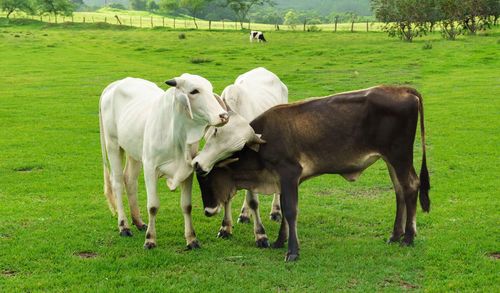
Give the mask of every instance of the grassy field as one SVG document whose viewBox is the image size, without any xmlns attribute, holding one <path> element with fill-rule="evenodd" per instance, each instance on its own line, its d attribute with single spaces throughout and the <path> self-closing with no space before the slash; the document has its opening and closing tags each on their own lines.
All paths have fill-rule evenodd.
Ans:
<svg viewBox="0 0 500 293">
<path fill-rule="evenodd" d="M 314 33 L 268 32 L 268 44 L 249 43 L 246 32 L 187 31 L 185 39 L 178 39 L 179 31 L 126 29 L 99 25 L 48 25 L 13 21 L 8 25 L 0 20 L 0 292 L 25 291 L 194 291 L 198 292 L 271 291 L 453 291 L 500 291 L 500 199 L 500 29 L 476 36 L 461 37 L 455 42 L 442 40 L 437 33 L 409 44 L 388 38 L 384 33 Z M 395 197 L 385 165 L 380 161 L 366 171 L 356 183 L 349 183 L 338 176 L 322 176 L 306 182 L 300 187 L 299 237 L 301 241 L 301 259 L 295 263 L 283 263 L 285 249 L 255 249 L 251 225 L 235 224 L 234 235 L 229 241 L 215 238 L 222 217 L 206 218 L 203 213 L 199 190 L 195 183 L 193 209 L 194 225 L 203 249 L 184 252 L 183 219 L 179 204 L 179 192 L 169 192 L 163 182 L 160 187 L 161 206 L 157 220 L 158 248 L 149 252 L 143 249 L 144 234 L 134 230 L 133 238 L 121 238 L 102 194 L 102 170 L 99 141 L 98 102 L 101 91 L 110 82 L 128 76 L 142 77 L 158 83 L 186 72 L 199 74 L 209 79 L 219 93 L 240 74 L 258 66 L 264 66 L 278 75 L 288 85 L 291 101 L 382 84 L 408 84 L 417 88 L 424 96 L 432 204 L 430 214 L 417 213 L 418 233 L 414 247 L 406 248 L 384 244 L 392 229 L 395 207 Z M 264 223 L 272 241 L 276 236 L 279 225 L 267 219 L 271 198 L 262 196 Z M 146 204 L 144 186 L 140 181 L 139 200 L 144 216 Z M 415 166 L 420 169 L 421 147 L 415 143 Z M 234 214 L 242 200 L 241 193 L 233 204 Z M 422 49 L 429 41 L 433 49 Z"/>
</svg>

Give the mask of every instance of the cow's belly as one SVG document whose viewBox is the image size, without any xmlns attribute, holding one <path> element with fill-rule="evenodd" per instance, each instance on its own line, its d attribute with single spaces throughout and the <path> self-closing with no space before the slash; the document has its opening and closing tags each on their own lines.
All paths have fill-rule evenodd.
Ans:
<svg viewBox="0 0 500 293">
<path fill-rule="evenodd" d="M 302 168 L 301 181 L 305 180 L 312 177 L 323 174 L 339 174 L 349 181 L 354 181 L 359 177 L 362 172 L 380 158 L 380 154 L 372 152 L 365 152 L 357 154 L 350 154 L 338 155 L 334 157 L 324 158 L 319 158 L 314 156 L 310 156 L 302 154 L 300 157 L 299 162 Z"/>
<path fill-rule="evenodd" d="M 137 160 L 142 161 L 144 133 L 145 126 L 150 109 L 149 105 L 142 105 L 139 103 L 132 103 L 123 111 L 118 120 L 117 125 L 118 143 L 130 156 Z"/>
</svg>

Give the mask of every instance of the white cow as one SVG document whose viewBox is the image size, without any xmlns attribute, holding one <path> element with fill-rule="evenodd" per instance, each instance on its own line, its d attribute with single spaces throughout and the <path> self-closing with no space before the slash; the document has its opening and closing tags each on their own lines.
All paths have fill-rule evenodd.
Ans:
<svg viewBox="0 0 500 293">
<path fill-rule="evenodd" d="M 252 70 L 239 76 L 233 85 L 226 87 L 221 96 L 230 111 L 231 120 L 224 126 L 219 128 L 211 127 L 206 134 L 206 147 L 193 161 L 193 165 L 196 169 L 199 164 L 206 166 L 212 166 L 217 162 L 228 157 L 248 144 L 256 146 L 264 141 L 248 127 L 243 131 L 239 131 L 239 124 L 248 124 L 255 118 L 270 108 L 279 104 L 288 103 L 288 89 L 275 74 L 262 67 Z M 259 247 L 268 245 L 258 209 L 258 199 L 256 195 L 248 191 L 239 217 L 237 222 L 249 222 L 250 212 L 254 217 L 254 230 L 256 242 Z M 227 202 L 224 208 L 225 212 L 224 219 L 218 235 L 220 237 L 228 237 L 232 231 L 231 203 Z M 271 220 L 280 221 L 281 217 L 281 211 L 279 199 L 279 194 L 275 194 L 272 205 Z M 218 211 L 211 211 L 206 214 L 213 214 Z"/>
<path fill-rule="evenodd" d="M 144 247 L 149 249 L 156 246 L 155 218 L 159 207 L 159 199 L 157 193 L 157 182 L 159 177 L 166 177 L 168 186 L 172 190 L 181 185 L 181 207 L 183 211 L 185 224 L 185 237 L 189 248 L 199 247 L 193 228 L 191 216 L 191 196 L 192 174 L 191 160 L 197 150 L 198 142 L 202 137 L 207 126 L 219 126 L 228 122 L 228 115 L 214 95 L 211 83 L 200 76 L 184 74 L 166 82 L 171 88 L 165 91 L 149 81 L 135 78 L 126 78 L 112 83 L 103 91 L 100 101 L 100 131 L 104 170 L 105 193 L 111 210 L 117 209 L 120 236 L 132 236 L 122 203 L 123 183 L 126 187 L 133 222 L 139 230 L 147 229 Z M 137 201 L 137 180 L 142 163 L 144 170 L 145 183 L 147 191 L 147 204 L 149 220 L 147 227 L 140 217 Z M 121 166 L 124 153 L 126 157 L 125 169 Z"/>
</svg>

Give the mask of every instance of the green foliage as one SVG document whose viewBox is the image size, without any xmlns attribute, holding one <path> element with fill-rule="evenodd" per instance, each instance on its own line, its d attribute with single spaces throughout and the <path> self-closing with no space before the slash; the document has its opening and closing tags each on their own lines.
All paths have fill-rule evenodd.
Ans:
<svg viewBox="0 0 500 293">
<path fill-rule="evenodd" d="M 123 4 L 119 3 L 112 3 L 107 6 L 114 9 L 126 10 L 127 9 Z"/>
<path fill-rule="evenodd" d="M 74 4 L 68 0 L 37 0 L 38 8 L 37 6 L 37 11 L 42 14 L 45 13 L 52 14 L 56 15 L 54 16 L 61 15 L 68 16 L 72 14 L 75 8 Z"/>
<path fill-rule="evenodd" d="M 141 11 L 145 11 L 147 7 L 147 0 L 130 0 L 130 4 L 132 9 L 135 10 Z"/>
<path fill-rule="evenodd" d="M 0 0 L 0 10 L 6 12 L 7 14 L 7 18 L 15 11 L 20 11 L 32 14 L 34 10 L 33 4 L 31 0 Z"/>
<path fill-rule="evenodd" d="M 161 12 L 165 13 L 169 13 L 174 14 L 178 11 L 179 7 L 179 1 L 175 0 L 160 0 L 159 3 L 159 8 Z"/>
<path fill-rule="evenodd" d="M 146 3 L 147 11 L 154 12 L 159 10 L 159 5 L 157 4 L 155 0 L 148 0 L 147 5 Z"/>
<path fill-rule="evenodd" d="M 247 17 L 251 9 L 256 6 L 270 5 L 274 5 L 274 4 L 273 0 L 225 0 L 225 6 L 230 8 L 235 14 L 240 23 L 241 28 L 243 28 L 243 22 L 247 20 Z"/>
</svg>

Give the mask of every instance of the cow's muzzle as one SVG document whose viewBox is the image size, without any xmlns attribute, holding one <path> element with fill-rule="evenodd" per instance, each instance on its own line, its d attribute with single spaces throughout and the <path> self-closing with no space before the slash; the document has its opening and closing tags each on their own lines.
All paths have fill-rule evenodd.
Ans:
<svg viewBox="0 0 500 293">
<path fill-rule="evenodd" d="M 204 214 L 205 212 L 205 216 L 210 217 L 215 215 L 219 213 L 221 209 L 221 207 L 219 204 L 217 207 L 213 208 L 207 208 L 209 207 L 205 208 Z"/>
</svg>

